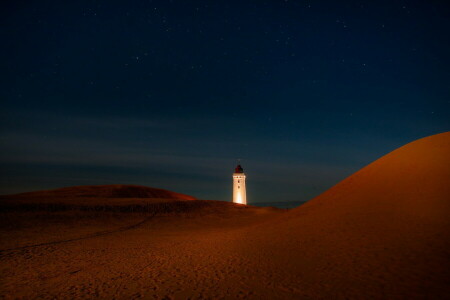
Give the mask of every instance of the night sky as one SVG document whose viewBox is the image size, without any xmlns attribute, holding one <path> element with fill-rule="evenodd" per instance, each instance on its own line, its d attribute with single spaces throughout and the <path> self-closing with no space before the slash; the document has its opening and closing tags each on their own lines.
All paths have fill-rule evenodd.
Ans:
<svg viewBox="0 0 450 300">
<path fill-rule="evenodd" d="M 413 140 L 450 130 L 450 8 L 446 1 L 206 1 L 3 1 L 0 9 L 1 59 L 0 194 L 77 185 L 106 184 L 136 184 L 169 189 L 206 199 L 231 200 L 232 173 L 239 157 L 247 175 L 248 203 L 275 201 L 303 201 L 312 198 L 381 156 Z"/>
</svg>

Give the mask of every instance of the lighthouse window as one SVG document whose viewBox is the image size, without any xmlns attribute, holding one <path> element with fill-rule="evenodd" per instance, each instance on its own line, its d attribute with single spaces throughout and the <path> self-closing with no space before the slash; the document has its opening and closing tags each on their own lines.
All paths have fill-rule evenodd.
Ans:
<svg viewBox="0 0 450 300">
<path fill-rule="evenodd" d="M 238 189 L 240 189 L 240 186 L 238 186 Z"/>
<path fill-rule="evenodd" d="M 238 180 L 238 183 L 240 183 L 240 180 Z"/>
</svg>

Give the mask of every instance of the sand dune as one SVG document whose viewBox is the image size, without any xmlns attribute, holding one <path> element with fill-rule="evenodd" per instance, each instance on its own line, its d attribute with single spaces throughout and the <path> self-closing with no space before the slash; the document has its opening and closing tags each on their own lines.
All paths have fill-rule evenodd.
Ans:
<svg viewBox="0 0 450 300">
<path fill-rule="evenodd" d="M 88 211 L 129 212 L 146 212 L 153 213 L 156 211 L 179 211 L 194 208 L 198 206 L 199 202 L 188 203 L 192 200 L 195 200 L 195 197 L 166 190 L 134 185 L 99 185 L 97 186 L 79 186 L 62 188 L 58 189 L 0 196 L 0 204 L 3 210 L 22 211 Z"/>
<path fill-rule="evenodd" d="M 245 253 L 254 249 L 264 249 L 264 253 L 270 253 L 270 270 L 280 269 L 280 273 L 284 274 L 280 284 L 300 296 L 314 297 L 423 298 L 443 299 L 449 297 L 450 287 L 450 133 L 444 133 L 413 142 L 390 153 L 346 179 L 318 197 L 295 209 L 279 220 L 248 233 L 249 238 L 245 240 Z"/>
<path fill-rule="evenodd" d="M 0 294 L 3 298 L 57 298 L 178 299 L 244 298 L 263 299 L 446 299 L 450 292 L 450 192 L 449 188 L 450 132 L 418 140 L 398 149 L 369 165 L 303 206 L 289 211 L 238 205 L 221 202 L 193 200 L 186 206 L 186 201 L 172 201 L 166 210 L 156 210 L 149 206 L 137 212 L 123 211 L 103 211 L 7 212 L 2 215 L 0 276 L 2 282 Z M 85 201 L 86 193 L 82 192 L 78 201 Z M 112 197 L 102 194 L 99 201 Z"/>
<path fill-rule="evenodd" d="M 49 198 L 72 199 L 77 198 L 108 198 L 112 199 L 119 198 L 152 198 L 167 199 L 190 200 L 195 200 L 196 198 L 191 196 L 161 189 L 135 185 L 118 185 L 105 185 L 83 186 L 68 187 L 52 190 L 22 193 L 14 195 L 3 196 L 6 198 L 24 199 Z"/>
</svg>

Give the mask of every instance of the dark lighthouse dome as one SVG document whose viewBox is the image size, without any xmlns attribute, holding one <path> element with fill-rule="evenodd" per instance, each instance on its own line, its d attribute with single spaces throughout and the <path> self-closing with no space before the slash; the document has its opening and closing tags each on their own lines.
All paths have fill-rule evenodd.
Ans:
<svg viewBox="0 0 450 300">
<path fill-rule="evenodd" d="M 235 169 L 235 173 L 243 173 L 243 167 L 242 169 L 241 165 L 237 165 L 237 167 Z"/>
</svg>

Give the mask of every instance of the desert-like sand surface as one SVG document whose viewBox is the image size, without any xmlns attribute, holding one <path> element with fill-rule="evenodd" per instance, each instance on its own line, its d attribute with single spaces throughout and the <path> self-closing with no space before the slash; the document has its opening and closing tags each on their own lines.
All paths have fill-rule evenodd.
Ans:
<svg viewBox="0 0 450 300">
<path fill-rule="evenodd" d="M 92 299 L 235 299 L 239 298 L 262 299 L 444 299 L 450 297 L 450 132 L 418 140 L 402 147 L 369 165 L 304 205 L 291 210 L 245 206 L 225 202 L 196 200 L 192 197 L 162 190 L 152 195 L 154 189 L 132 186 L 80 187 L 12 196 L 3 196 L 0 200 L 2 209 L 0 223 L 0 297 L 6 299 Z"/>
</svg>

